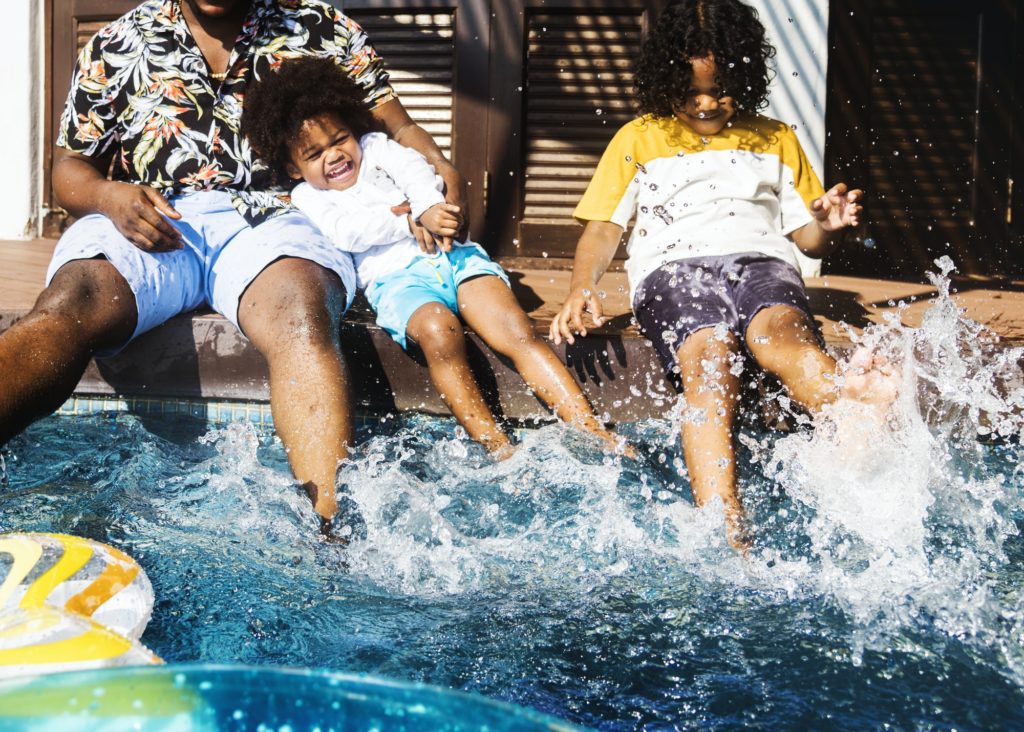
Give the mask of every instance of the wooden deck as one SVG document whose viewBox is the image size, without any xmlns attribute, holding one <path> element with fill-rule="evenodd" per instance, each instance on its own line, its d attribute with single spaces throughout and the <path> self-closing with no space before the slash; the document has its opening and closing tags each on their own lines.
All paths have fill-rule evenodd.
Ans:
<svg viewBox="0 0 1024 732">
<path fill-rule="evenodd" d="M 142 336 L 117 357 L 92 363 L 78 387 L 79 394 L 260 401 L 267 399 L 266 367 L 262 359 L 225 319 L 210 313 L 193 313 L 177 317 L 163 327 Z M 611 271 L 600 283 L 611 322 L 574 346 L 557 348 L 598 408 L 616 421 L 661 415 L 671 400 L 672 389 L 663 380 L 652 350 L 631 324 L 625 273 Z M 343 335 L 354 374 L 354 389 L 361 406 L 368 410 L 416 409 L 443 414 L 444 407 L 430 385 L 422 359 L 408 356 L 373 324 L 369 313 L 357 310 L 346 318 Z M 826 275 L 807 282 L 812 307 L 828 343 L 840 348 L 849 341 L 841 321 L 857 329 L 879 322 L 905 302 L 900 314 L 906 325 L 917 326 L 936 293 L 931 285 Z M 54 240 L 0 241 L 0 331 L 28 312 L 43 286 L 46 267 L 55 244 Z M 986 325 L 1007 344 L 1024 344 L 1024 283 L 965 279 L 956 281 L 956 300 L 968 316 Z M 570 273 L 566 261 L 503 260 L 519 299 L 544 333 L 568 289 Z M 474 367 L 494 402 L 509 417 L 523 418 L 544 413 L 511 368 L 474 339 Z M 638 385 L 649 394 L 663 394 L 665 398 L 635 399 L 629 387 Z"/>
</svg>

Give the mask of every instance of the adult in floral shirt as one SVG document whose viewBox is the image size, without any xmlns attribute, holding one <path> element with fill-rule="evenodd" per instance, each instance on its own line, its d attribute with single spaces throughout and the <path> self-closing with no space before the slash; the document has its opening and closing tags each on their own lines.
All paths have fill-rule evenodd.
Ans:
<svg viewBox="0 0 1024 732">
<path fill-rule="evenodd" d="M 422 152 L 447 182 L 450 201 L 464 207 L 465 183 L 424 130 L 412 122 L 391 88 L 381 62 L 357 24 L 320 0 L 149 0 L 99 31 L 81 52 L 62 121 L 53 170 L 53 187 L 63 207 L 78 219 L 58 242 L 46 286 L 32 312 L 0 336 L 0 444 L 66 400 L 92 356 L 115 353 L 136 336 L 178 313 L 207 304 L 237 324 L 269 363 L 273 417 L 296 477 L 308 490 L 321 517 L 328 519 L 338 510 L 333 488 L 337 466 L 346 456 L 352 436 L 347 376 L 339 345 L 339 322 L 356 289 L 351 262 L 276 190 L 238 130 L 247 83 L 271 71 L 285 58 L 308 54 L 331 57 L 364 88 L 375 115 L 397 141 Z"/>
</svg>

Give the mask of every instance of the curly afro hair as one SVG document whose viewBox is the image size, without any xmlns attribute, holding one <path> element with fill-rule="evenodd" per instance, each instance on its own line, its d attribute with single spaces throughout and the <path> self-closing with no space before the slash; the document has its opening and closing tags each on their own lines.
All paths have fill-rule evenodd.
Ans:
<svg viewBox="0 0 1024 732">
<path fill-rule="evenodd" d="M 291 161 L 289 145 L 297 139 L 302 126 L 306 121 L 325 114 L 335 115 L 358 138 L 367 133 L 381 129 L 365 100 L 366 92 L 330 59 L 310 56 L 284 60 L 277 71 L 247 87 L 240 130 L 248 139 L 257 156 L 269 166 L 274 182 L 281 184 L 288 182 L 287 164 Z"/>
<path fill-rule="evenodd" d="M 768 86 L 771 79 L 767 61 L 775 55 L 775 48 L 766 40 L 765 31 L 754 9 L 738 0 L 677 0 L 664 10 L 643 45 L 637 64 L 634 81 L 639 112 L 669 117 L 684 101 L 692 80 L 691 61 L 712 56 L 715 60 L 718 80 L 724 95 L 732 96 L 739 111 L 757 111 L 767 104 Z"/>
</svg>

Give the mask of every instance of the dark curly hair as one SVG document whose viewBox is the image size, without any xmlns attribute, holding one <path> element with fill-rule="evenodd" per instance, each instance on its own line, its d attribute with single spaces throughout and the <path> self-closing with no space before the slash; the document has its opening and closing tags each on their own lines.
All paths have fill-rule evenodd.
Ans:
<svg viewBox="0 0 1024 732">
<path fill-rule="evenodd" d="M 275 183 L 286 183 L 289 178 L 286 166 L 291 161 L 289 145 L 297 139 L 304 122 L 324 114 L 334 114 L 357 137 L 382 129 L 365 101 L 366 91 L 357 84 L 331 59 L 308 56 L 283 61 L 277 71 L 251 84 L 246 90 L 240 131 L 248 138 L 255 153 L 269 167 Z"/>
<path fill-rule="evenodd" d="M 768 87 L 771 77 L 767 63 L 775 54 L 775 48 L 766 40 L 765 31 L 754 9 L 738 0 L 677 0 L 664 10 L 643 44 L 637 64 L 634 82 L 639 112 L 670 117 L 684 102 L 692 80 L 691 61 L 712 56 L 716 62 L 717 78 L 725 96 L 732 96 L 740 111 L 757 111 L 767 104 Z"/>
</svg>

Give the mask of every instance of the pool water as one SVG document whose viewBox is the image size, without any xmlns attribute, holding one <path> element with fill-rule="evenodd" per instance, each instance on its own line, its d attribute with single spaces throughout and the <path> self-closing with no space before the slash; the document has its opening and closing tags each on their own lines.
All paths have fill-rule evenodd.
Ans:
<svg viewBox="0 0 1024 732">
<path fill-rule="evenodd" d="M 907 389 L 884 428 L 848 404 L 814 430 L 770 434 L 748 425 L 741 436 L 740 471 L 755 544 L 746 559 L 725 544 L 721 507 L 694 508 L 680 462 L 673 419 L 626 424 L 620 430 L 642 449 L 637 462 L 606 455 L 586 437 L 556 424 L 517 432 L 522 446 L 510 460 L 495 464 L 450 420 L 407 414 L 360 428 L 354 458 L 342 475 L 364 521 L 347 549 L 320 541 L 310 504 L 289 475 L 283 449 L 270 431 L 243 424 L 212 427 L 198 421 L 113 414 L 43 419 L 7 446 L 0 531 L 66 532 L 108 542 L 129 553 L 147 570 L 158 600 L 143 642 L 169 662 L 269 664 L 359 672 L 480 693 L 598 729 L 761 728 L 1024 728 L 1024 578 L 1021 349 L 997 348 L 943 294 L 918 331 L 891 324 L 868 335 L 868 342 L 902 360 Z"/>
</svg>

